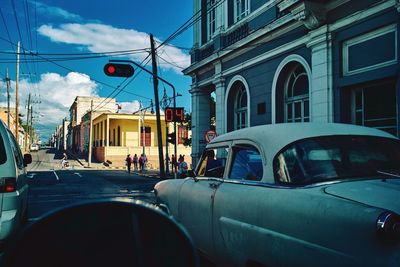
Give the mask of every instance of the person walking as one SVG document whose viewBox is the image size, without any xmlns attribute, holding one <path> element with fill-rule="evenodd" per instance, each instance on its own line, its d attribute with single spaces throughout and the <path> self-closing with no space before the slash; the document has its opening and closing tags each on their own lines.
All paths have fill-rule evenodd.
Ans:
<svg viewBox="0 0 400 267">
<path fill-rule="evenodd" d="M 172 172 L 175 172 L 176 174 L 177 170 L 177 160 L 175 155 L 173 154 L 172 153 L 171 160 Z"/>
<path fill-rule="evenodd" d="M 142 153 L 139 159 L 139 163 L 140 173 L 142 173 L 144 168 L 144 161 L 143 163 L 144 156 Z"/>
<path fill-rule="evenodd" d="M 67 160 L 67 156 L 65 152 L 64 151 L 61 161 L 61 168 L 64 169 L 67 165 L 68 161 Z"/>
<path fill-rule="evenodd" d="M 178 173 L 178 177 L 183 178 L 187 177 L 188 171 L 188 166 L 184 159 L 184 155 L 182 156 L 181 154 L 180 158 L 179 169 Z"/>
<path fill-rule="evenodd" d="M 126 163 L 127 169 L 129 174 L 131 170 L 132 159 L 129 153 L 126 158 Z"/>
<path fill-rule="evenodd" d="M 146 154 L 143 154 L 143 160 L 142 158 L 143 164 L 143 171 L 146 170 L 147 161 L 147 157 Z"/>
<path fill-rule="evenodd" d="M 133 158 L 134 170 L 137 171 L 138 169 L 138 157 L 136 153 Z"/>
</svg>

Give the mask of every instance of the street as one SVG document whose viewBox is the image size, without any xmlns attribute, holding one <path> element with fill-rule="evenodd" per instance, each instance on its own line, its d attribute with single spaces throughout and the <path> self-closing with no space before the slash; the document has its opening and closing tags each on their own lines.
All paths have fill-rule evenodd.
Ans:
<svg viewBox="0 0 400 267">
<path fill-rule="evenodd" d="M 160 180 L 146 176 L 141 176 L 133 173 L 129 174 L 124 170 L 95 170 L 84 168 L 75 160 L 69 159 L 70 167 L 64 170 L 60 168 L 60 160 L 61 156 L 58 151 L 51 149 L 45 149 L 32 153 L 33 162 L 28 167 L 29 189 L 28 212 L 28 220 L 33 221 L 48 212 L 64 206 L 88 200 L 102 199 L 107 197 L 118 198 L 124 198 L 142 200 L 148 202 L 154 202 L 154 196 L 152 192 L 154 185 Z"/>
</svg>

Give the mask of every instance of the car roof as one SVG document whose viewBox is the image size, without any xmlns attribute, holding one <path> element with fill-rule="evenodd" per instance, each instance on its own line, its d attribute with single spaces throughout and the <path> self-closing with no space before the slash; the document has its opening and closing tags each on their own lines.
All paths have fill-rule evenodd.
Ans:
<svg viewBox="0 0 400 267">
<path fill-rule="evenodd" d="M 273 124 L 250 127 L 234 131 L 218 136 L 211 141 L 209 145 L 212 145 L 217 143 L 238 140 L 249 140 L 258 144 L 266 153 L 268 157 L 275 156 L 282 148 L 291 143 L 302 139 L 320 136 L 345 135 L 352 135 L 375 136 L 396 139 L 397 138 L 383 131 L 372 128 L 348 124 L 334 123 L 282 123 L 278 124 Z"/>
</svg>

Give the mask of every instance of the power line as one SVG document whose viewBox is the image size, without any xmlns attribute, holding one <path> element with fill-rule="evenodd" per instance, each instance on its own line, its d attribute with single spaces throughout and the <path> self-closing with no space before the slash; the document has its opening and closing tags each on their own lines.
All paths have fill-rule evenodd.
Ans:
<svg viewBox="0 0 400 267">
<path fill-rule="evenodd" d="M 2 18 L 2 20 L 6 30 L 8 38 L 9 38 L 9 42 L 12 43 L 12 40 L 8 29 L 7 24 L 2 11 L 0 6 L 0 14 Z M 15 52 L 14 46 L 11 43 L 12 50 Z"/>
</svg>

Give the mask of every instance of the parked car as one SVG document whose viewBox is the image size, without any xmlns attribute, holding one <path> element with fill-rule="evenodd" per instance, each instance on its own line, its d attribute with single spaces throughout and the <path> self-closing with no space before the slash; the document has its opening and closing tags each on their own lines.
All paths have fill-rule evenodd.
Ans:
<svg viewBox="0 0 400 267">
<path fill-rule="evenodd" d="M 39 145 L 35 143 L 31 145 L 30 150 L 31 152 L 38 151 L 39 151 Z"/>
<path fill-rule="evenodd" d="M 208 144 L 191 178 L 161 181 L 154 187 L 159 205 L 187 229 L 200 253 L 219 266 L 400 266 L 400 140 L 387 133 L 376 129 L 342 124 L 293 123 L 258 126 L 231 132 L 217 137 Z"/>
<path fill-rule="evenodd" d="M 28 186 L 25 167 L 32 162 L 32 158 L 30 154 L 22 155 L 20 148 L 11 132 L 7 128 L 5 124 L 0 119 L 0 250 L 2 249 L 4 244 L 7 240 L 15 231 L 26 218 Z"/>
</svg>

